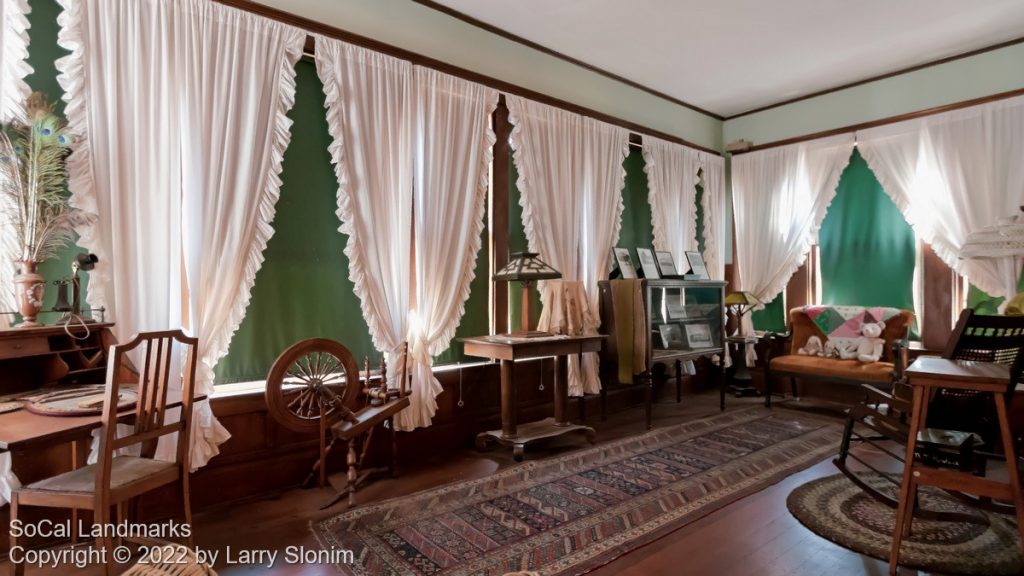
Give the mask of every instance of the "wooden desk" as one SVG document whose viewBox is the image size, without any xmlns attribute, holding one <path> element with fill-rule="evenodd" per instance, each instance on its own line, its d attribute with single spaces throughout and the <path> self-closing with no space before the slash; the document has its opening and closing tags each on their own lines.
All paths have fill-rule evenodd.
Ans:
<svg viewBox="0 0 1024 576">
<path fill-rule="evenodd" d="M 913 510 L 919 486 L 925 485 L 1013 502 L 1022 544 L 1024 546 L 1024 507 L 1013 437 L 1007 415 L 1006 397 L 1009 389 L 1010 367 L 1001 364 L 951 360 L 934 357 L 919 357 L 906 371 L 913 390 L 911 421 L 906 449 L 904 470 L 890 556 L 890 574 L 895 575 L 897 571 L 900 545 L 903 537 L 909 535 L 913 518 Z M 914 457 L 919 433 L 926 429 L 928 405 L 933 391 L 940 388 L 965 390 L 991 393 L 995 403 L 1009 480 L 1005 482 L 974 476 L 971 472 L 934 468 L 915 461 Z"/>
<path fill-rule="evenodd" d="M 476 447 L 482 450 L 490 439 L 513 447 L 513 455 L 517 461 L 522 460 L 525 445 L 533 441 L 549 438 L 576 431 L 583 431 L 591 443 L 595 442 L 596 434 L 592 427 L 570 423 L 565 415 L 568 400 L 566 356 L 601 351 L 604 335 L 551 338 L 516 338 L 498 335 L 462 338 L 465 355 L 501 360 L 501 401 L 502 429 L 479 433 L 476 439 Z M 520 426 L 517 422 L 517 394 L 514 376 L 514 360 L 537 358 L 554 357 L 554 417 Z"/>
<path fill-rule="evenodd" d="M 48 416 L 38 414 L 22 409 L 12 412 L 0 414 L 0 449 L 12 452 L 38 448 L 81 439 L 88 437 L 93 430 L 102 427 L 102 415 L 80 416 Z M 181 391 L 168 390 L 168 408 L 181 407 Z M 132 405 L 119 413 L 119 419 L 130 418 L 136 411 Z M 195 397 L 196 403 L 207 398 L 203 395 Z"/>
</svg>

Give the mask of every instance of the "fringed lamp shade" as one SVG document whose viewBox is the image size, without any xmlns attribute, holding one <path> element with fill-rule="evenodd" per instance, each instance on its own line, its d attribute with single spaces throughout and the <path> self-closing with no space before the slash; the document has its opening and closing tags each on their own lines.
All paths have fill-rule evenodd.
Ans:
<svg viewBox="0 0 1024 576">
<path fill-rule="evenodd" d="M 529 326 L 531 315 L 530 287 L 533 282 L 539 280 L 557 279 L 562 277 L 561 273 L 556 270 L 539 258 L 537 253 L 525 252 L 512 253 L 510 260 L 506 266 L 493 275 L 492 280 L 497 281 L 520 281 L 524 283 L 522 295 L 522 308 L 521 331 L 518 335 L 528 335 L 532 334 Z"/>
</svg>

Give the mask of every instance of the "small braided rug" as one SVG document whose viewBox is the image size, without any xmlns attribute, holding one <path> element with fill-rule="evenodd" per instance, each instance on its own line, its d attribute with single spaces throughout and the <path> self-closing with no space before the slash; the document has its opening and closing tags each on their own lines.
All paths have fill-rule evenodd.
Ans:
<svg viewBox="0 0 1024 576">
<path fill-rule="evenodd" d="M 927 510 L 965 512 L 976 516 L 979 523 L 929 521 L 914 517 L 911 536 L 902 540 L 899 565 L 929 572 L 986 575 L 1019 575 L 1024 567 L 1016 524 L 1009 516 L 988 513 L 966 506 L 942 491 L 925 487 L 919 490 L 920 505 Z M 896 511 L 868 495 L 843 475 L 839 474 L 810 481 L 795 489 L 786 500 L 791 513 L 811 531 L 847 549 L 883 560 L 889 558 Z M 871 485 L 895 497 L 899 486 L 873 472 L 859 475 Z"/>
<path fill-rule="evenodd" d="M 342 573 L 356 575 L 499 575 L 516 571 L 536 571 L 545 576 L 583 573 L 664 535 L 723 506 L 762 489 L 835 453 L 842 434 L 837 421 L 778 409 L 753 408 L 724 413 L 552 458 L 526 462 L 477 480 L 460 482 L 355 509 L 313 524 L 313 529 L 323 547 L 353 551 L 356 563 L 337 567 Z"/>
</svg>

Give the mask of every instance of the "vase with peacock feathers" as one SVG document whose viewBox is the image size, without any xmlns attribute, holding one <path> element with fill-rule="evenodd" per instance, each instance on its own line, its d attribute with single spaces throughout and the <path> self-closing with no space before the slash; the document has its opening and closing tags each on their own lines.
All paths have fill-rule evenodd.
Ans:
<svg viewBox="0 0 1024 576">
<path fill-rule="evenodd" d="M 36 271 L 38 264 L 53 256 L 73 238 L 75 225 L 80 217 L 80 212 L 70 206 L 66 186 L 67 180 L 66 159 L 69 152 L 70 137 L 65 130 L 65 122 L 57 116 L 43 94 L 33 93 L 25 102 L 25 116 L 0 126 L 0 246 L 4 246 L 3 260 L 19 264 L 20 272 L 15 278 L 16 304 L 25 321 L 21 326 L 34 326 L 42 304 L 44 280 Z"/>
</svg>

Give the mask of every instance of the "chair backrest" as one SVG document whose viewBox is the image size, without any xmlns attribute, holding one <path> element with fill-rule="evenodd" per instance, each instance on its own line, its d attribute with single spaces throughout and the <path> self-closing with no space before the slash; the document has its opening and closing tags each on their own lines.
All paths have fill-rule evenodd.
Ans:
<svg viewBox="0 0 1024 576">
<path fill-rule="evenodd" d="M 97 476 L 97 484 L 102 485 L 109 479 L 111 463 L 117 451 L 126 447 L 141 444 L 140 456 L 152 457 L 159 437 L 177 432 L 177 462 L 188 468 L 188 459 L 196 367 L 198 338 L 186 336 L 181 329 L 137 334 L 130 342 L 111 346 L 108 356 L 106 395 L 103 411 L 103 425 L 99 456 L 100 472 Z M 139 370 L 136 401 L 134 409 L 134 431 L 130 434 L 118 438 L 118 399 L 121 386 L 119 367 L 125 362 L 127 353 L 138 350 L 135 360 Z M 167 405 L 179 402 L 181 407 L 180 416 L 176 422 L 165 424 Z"/>
<path fill-rule="evenodd" d="M 1010 397 L 1024 370 L 1024 316 L 1002 316 L 974 314 L 972 309 L 965 309 L 961 314 L 942 356 L 947 359 L 1006 364 L 1010 370 L 1006 393 Z M 986 442 L 994 441 L 998 432 L 998 425 L 990 395 L 966 390 L 941 389 L 930 402 L 928 414 L 928 426 L 934 428 L 949 429 L 979 433 Z"/>
</svg>

